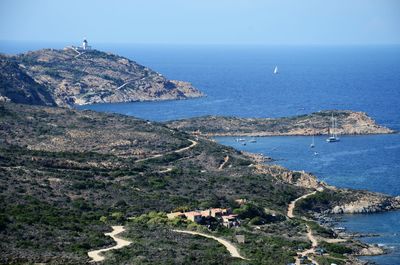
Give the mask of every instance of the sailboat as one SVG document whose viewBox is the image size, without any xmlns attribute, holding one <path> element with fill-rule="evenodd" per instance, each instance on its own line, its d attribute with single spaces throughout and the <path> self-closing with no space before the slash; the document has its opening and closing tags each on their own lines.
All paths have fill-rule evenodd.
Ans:
<svg viewBox="0 0 400 265">
<path fill-rule="evenodd" d="M 336 142 L 340 141 L 340 140 L 336 133 L 336 126 L 337 128 L 336 118 L 333 117 L 333 113 L 332 115 L 332 119 L 331 117 L 332 123 L 332 130 L 330 134 L 330 137 L 325 140 L 328 142 Z"/>
<path fill-rule="evenodd" d="M 276 65 L 273 72 L 274 74 L 278 74 L 278 67 Z"/>
</svg>

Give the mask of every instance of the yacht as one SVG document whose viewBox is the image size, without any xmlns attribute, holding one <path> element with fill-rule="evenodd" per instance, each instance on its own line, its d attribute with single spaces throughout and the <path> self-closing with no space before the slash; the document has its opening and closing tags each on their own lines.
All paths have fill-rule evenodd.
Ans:
<svg viewBox="0 0 400 265">
<path fill-rule="evenodd" d="M 331 117 L 332 123 L 332 132 L 331 130 L 329 138 L 326 139 L 327 142 L 336 142 L 340 141 L 339 137 L 337 136 L 336 131 L 337 123 L 336 118 L 333 117 L 333 113 L 332 115 L 332 119 Z"/>
</svg>

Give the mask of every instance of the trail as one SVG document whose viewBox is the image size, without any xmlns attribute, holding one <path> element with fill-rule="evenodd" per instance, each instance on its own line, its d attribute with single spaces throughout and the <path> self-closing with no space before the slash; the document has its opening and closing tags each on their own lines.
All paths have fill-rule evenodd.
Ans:
<svg viewBox="0 0 400 265">
<path fill-rule="evenodd" d="M 230 157 L 228 156 L 230 155 L 228 155 L 224 157 L 224 162 L 222 163 L 221 164 L 218 169 L 218 170 L 222 170 L 223 168 L 226 164 L 227 163 L 228 163 Z"/>
<path fill-rule="evenodd" d="M 297 254 L 303 256 L 307 256 L 310 254 L 315 254 L 315 250 L 318 245 L 318 243 L 317 239 L 313 236 L 312 231 L 312 230 L 308 224 L 307 225 L 307 238 L 311 241 L 312 245 L 310 249 L 305 250 Z M 290 218 L 294 218 L 294 211 L 296 204 L 299 200 L 304 199 L 315 194 L 316 194 L 317 190 L 313 192 L 309 193 L 302 196 L 296 199 L 290 203 L 288 207 L 287 216 Z M 296 263 L 296 265 L 301 265 L 300 260 L 298 256 L 295 257 Z M 312 258 L 308 257 L 314 264 L 319 265 L 319 263 Z"/>
<path fill-rule="evenodd" d="M 316 191 L 309 193 L 302 196 L 296 199 L 290 203 L 288 207 L 287 216 L 290 218 L 294 218 L 294 211 L 295 205 L 299 200 L 304 199 L 315 194 L 316 194 L 317 191 Z"/>
<path fill-rule="evenodd" d="M 132 242 L 117 237 L 117 235 L 125 231 L 124 227 L 122 226 L 112 226 L 113 231 L 109 233 L 105 233 L 105 236 L 110 236 L 117 243 L 115 246 L 97 250 L 91 251 L 88 252 L 88 256 L 93 260 L 90 262 L 99 262 L 105 260 L 104 256 L 100 255 L 103 252 L 109 251 L 111 250 L 118 249 L 122 248 L 131 244 Z"/>
<path fill-rule="evenodd" d="M 171 151 L 162 154 L 158 154 L 145 158 L 136 160 L 135 163 L 146 161 L 152 159 L 157 158 L 170 154 L 176 153 L 180 153 L 190 149 L 194 147 L 198 144 L 198 142 L 190 139 L 188 139 L 191 143 L 192 144 L 186 147 Z"/>
<path fill-rule="evenodd" d="M 172 171 L 173 169 L 174 168 L 169 167 L 163 170 L 158 171 L 158 173 L 167 173 Z"/>
<path fill-rule="evenodd" d="M 298 254 L 302 256 L 306 256 L 311 260 L 313 264 L 319 265 L 319 263 L 311 257 L 307 256 L 310 254 L 315 254 L 316 247 L 318 246 L 318 243 L 315 237 L 313 236 L 312 231 L 312 230 L 309 225 L 305 225 L 307 226 L 307 238 L 311 241 L 312 245 L 313 246 L 309 249 L 302 251 L 304 252 L 298 253 Z M 300 265 L 301 263 L 299 258 L 297 256 L 296 258 L 296 265 Z"/>
<path fill-rule="evenodd" d="M 232 257 L 238 258 L 246 260 L 247 259 L 240 255 L 239 251 L 237 249 L 233 244 L 228 241 L 224 239 L 202 233 L 192 231 L 182 230 L 173 230 L 174 232 L 183 233 L 194 235 L 197 235 L 212 239 L 213 239 L 224 245 L 229 252 Z"/>
</svg>

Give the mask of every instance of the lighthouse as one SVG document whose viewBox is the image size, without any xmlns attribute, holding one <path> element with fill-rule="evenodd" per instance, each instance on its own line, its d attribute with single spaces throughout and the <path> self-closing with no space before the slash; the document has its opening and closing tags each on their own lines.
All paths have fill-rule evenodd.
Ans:
<svg viewBox="0 0 400 265">
<path fill-rule="evenodd" d="M 85 50 L 90 50 L 91 48 L 92 47 L 88 45 L 88 41 L 85 39 L 84 38 L 82 45 L 82 49 Z"/>
</svg>

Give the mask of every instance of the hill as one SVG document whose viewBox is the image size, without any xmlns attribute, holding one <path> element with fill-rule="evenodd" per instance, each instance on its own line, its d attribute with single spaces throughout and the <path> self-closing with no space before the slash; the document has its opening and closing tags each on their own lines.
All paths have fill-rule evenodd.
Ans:
<svg viewBox="0 0 400 265">
<path fill-rule="evenodd" d="M 295 172 L 279 167 L 259 164 L 253 159 L 229 147 L 167 127 L 159 123 L 153 123 L 126 116 L 60 108 L 0 103 L 0 215 L 0 264 L 28 264 L 37 263 L 60 264 L 85 264 L 89 262 L 87 251 L 114 244 L 111 239 L 102 235 L 115 223 L 121 224 L 128 223 L 127 235 L 133 243 L 129 248 L 113 252 L 106 264 L 165 264 L 176 260 L 180 264 L 214 264 L 222 257 L 222 262 L 228 264 L 285 264 L 293 259 L 299 246 L 307 247 L 309 243 L 305 235 L 306 227 L 304 221 L 285 218 L 288 205 L 295 199 L 319 187 L 326 189 L 303 203 L 300 212 L 310 215 L 334 209 L 347 211 L 361 198 L 370 200 L 369 204 L 362 204 L 363 209 L 388 210 L 398 207 L 396 200 L 388 196 L 347 190 L 332 189 L 322 183 L 318 183 L 313 176 L 300 172 Z M 240 214 L 244 224 L 236 230 L 220 228 L 214 232 L 233 241 L 236 233 L 246 234 L 247 243 L 240 246 L 242 252 L 253 258 L 252 262 L 238 263 L 226 254 L 224 249 L 205 239 L 193 239 L 187 235 L 173 233 L 165 215 L 168 211 L 183 209 L 208 209 L 212 207 L 230 207 Z M 237 205 L 236 199 L 246 199 L 248 205 Z M 193 227 L 191 223 L 179 222 L 174 225 Z M 329 233 L 320 227 L 321 233 Z"/>
<path fill-rule="evenodd" d="M 15 62 L 10 61 L 7 57 L 0 55 L 0 95 L 4 97 L 8 100 L 12 100 L 13 102 L 17 102 L 26 104 L 41 105 L 55 106 L 55 103 L 50 93 L 45 86 L 38 83 L 33 79 Z"/>
<path fill-rule="evenodd" d="M 53 101 L 59 106 L 67 107 L 75 105 L 139 101 L 181 99 L 204 96 L 188 82 L 169 80 L 160 74 L 148 68 L 126 58 L 116 55 L 95 50 L 81 51 L 71 48 L 66 48 L 62 50 L 52 49 L 44 49 L 25 53 L 14 56 L 3 56 L 2 60 L 7 61 L 7 65 L 13 63 L 14 67 L 7 69 L 7 75 L 15 75 L 22 72 L 33 80 L 34 85 L 44 87 L 52 97 Z M 12 83 L 10 79 L 5 85 L 2 80 L 2 90 L 15 91 L 21 90 L 21 86 L 16 78 Z M 11 101 L 18 103 L 28 103 L 19 97 L 11 96 Z M 26 92 L 31 86 L 23 86 Z M 2 74 L 1 79 L 8 80 Z"/>
<path fill-rule="evenodd" d="M 244 118 L 216 116 L 209 116 L 186 119 L 171 121 L 164 123 L 169 127 L 192 133 L 194 132 L 208 136 L 272 136 L 295 135 L 321 135 L 328 134 L 331 123 L 332 115 L 337 121 L 336 133 L 341 134 L 381 134 L 392 133 L 395 131 L 379 125 L 369 117 L 366 113 L 360 112 L 340 110 L 333 110 L 331 111 L 322 111 L 304 115 L 290 117 L 274 118 Z"/>
</svg>

